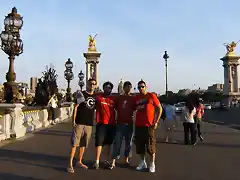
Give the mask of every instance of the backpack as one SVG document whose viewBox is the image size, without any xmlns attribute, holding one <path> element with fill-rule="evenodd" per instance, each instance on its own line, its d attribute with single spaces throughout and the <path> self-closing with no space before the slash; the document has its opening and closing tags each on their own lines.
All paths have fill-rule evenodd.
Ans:
<svg viewBox="0 0 240 180">
<path fill-rule="evenodd" d="M 166 118 L 166 112 L 164 107 L 161 103 L 162 111 L 162 113 L 160 119 L 162 119 L 164 121 Z"/>
</svg>

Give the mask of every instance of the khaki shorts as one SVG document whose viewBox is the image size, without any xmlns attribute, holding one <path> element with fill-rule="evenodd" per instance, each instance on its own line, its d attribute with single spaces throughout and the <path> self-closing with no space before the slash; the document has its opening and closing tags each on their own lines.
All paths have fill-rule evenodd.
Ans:
<svg viewBox="0 0 240 180">
<path fill-rule="evenodd" d="M 87 147 L 89 142 L 91 138 L 92 132 L 92 126 L 80 125 L 76 125 L 73 129 L 71 140 L 71 145 L 75 147 L 79 147 L 77 146 L 83 147 Z"/>
<path fill-rule="evenodd" d="M 151 155 L 155 153 L 156 153 L 156 130 L 152 127 L 135 127 L 135 137 L 136 153 L 139 154 L 145 154 L 146 152 Z"/>
</svg>

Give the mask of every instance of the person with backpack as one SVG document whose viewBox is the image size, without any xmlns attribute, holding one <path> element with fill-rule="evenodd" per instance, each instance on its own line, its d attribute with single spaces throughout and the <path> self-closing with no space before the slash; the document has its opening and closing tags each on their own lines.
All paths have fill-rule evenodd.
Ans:
<svg viewBox="0 0 240 180">
<path fill-rule="evenodd" d="M 177 120 L 176 118 L 175 109 L 173 105 L 174 104 L 166 104 L 164 109 L 165 111 L 166 118 L 164 120 L 163 118 L 164 126 L 163 125 L 165 132 L 165 142 L 168 143 L 168 142 L 172 143 L 176 143 L 176 141 L 174 141 L 172 136 L 173 134 L 174 128 L 176 125 L 176 120 Z"/>
<path fill-rule="evenodd" d="M 73 160 L 78 146 L 79 148 L 79 155 L 78 160 L 76 164 L 76 166 L 84 169 L 88 169 L 88 166 L 84 164 L 82 160 L 83 160 L 84 153 L 90 142 L 92 134 L 92 130 L 95 123 L 95 100 L 96 96 L 94 92 L 94 91 L 96 87 L 96 80 L 91 78 L 87 81 L 86 91 L 79 91 L 76 96 L 76 100 L 73 114 L 72 125 L 73 127 L 71 139 L 71 150 L 70 154 L 69 163 L 67 170 L 70 173 L 74 173 Z"/>
</svg>

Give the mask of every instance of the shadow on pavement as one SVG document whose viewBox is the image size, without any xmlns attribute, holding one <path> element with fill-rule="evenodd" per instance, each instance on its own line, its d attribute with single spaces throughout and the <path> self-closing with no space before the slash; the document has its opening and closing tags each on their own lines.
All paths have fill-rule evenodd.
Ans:
<svg viewBox="0 0 240 180">
<path fill-rule="evenodd" d="M 206 122 L 218 125 L 227 126 L 230 128 L 238 130 L 240 130 L 240 125 L 232 125 L 232 124 L 227 122 L 217 121 L 206 120 Z"/>
<path fill-rule="evenodd" d="M 49 135 L 64 136 L 69 136 L 70 137 L 71 136 L 71 132 L 67 132 L 52 130 L 41 130 L 43 131 L 35 132 L 34 134 Z"/>
<path fill-rule="evenodd" d="M 60 171 L 65 171 L 66 168 L 62 168 L 65 167 L 67 162 L 68 162 L 68 158 L 66 157 L 56 156 L 43 154 L 37 153 L 28 152 L 18 151 L 13 150 L 1 149 L 0 152 L 0 161 L 5 161 L 19 163 L 30 165 L 47 168 L 51 168 Z"/>
<path fill-rule="evenodd" d="M 191 145 L 185 145 L 183 140 L 176 140 L 176 143 L 166 142 L 162 139 L 157 139 L 157 143 L 163 144 L 174 145 L 189 146 L 196 147 L 201 146 L 199 147 L 203 146 L 204 148 L 204 146 L 208 147 L 206 146 L 212 147 L 227 148 L 240 148 L 240 144 L 226 144 L 214 143 L 206 142 L 202 141 L 204 142 L 198 141 L 198 143 L 197 144 L 193 146 Z"/>
<path fill-rule="evenodd" d="M 23 176 L 13 174 L 7 173 L 0 173 L 0 179 L 3 180 L 43 180 L 41 179 L 35 178 Z"/>
<path fill-rule="evenodd" d="M 201 142 L 196 145 L 197 146 L 208 146 L 213 147 L 228 148 L 240 148 L 240 144 L 226 144 L 212 143 L 205 142 Z"/>
</svg>

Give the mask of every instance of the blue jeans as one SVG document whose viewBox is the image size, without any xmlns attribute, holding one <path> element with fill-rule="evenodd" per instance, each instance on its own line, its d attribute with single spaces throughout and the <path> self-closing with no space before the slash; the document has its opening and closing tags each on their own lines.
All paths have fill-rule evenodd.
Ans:
<svg viewBox="0 0 240 180">
<path fill-rule="evenodd" d="M 119 156 L 120 156 L 120 152 L 123 139 L 125 139 L 125 147 L 124 156 L 126 157 L 130 157 L 131 153 L 132 146 L 133 132 L 133 125 L 121 124 L 117 124 L 116 127 L 116 134 L 113 146 L 113 152 L 112 156 L 114 160 L 115 159 Z"/>
</svg>

